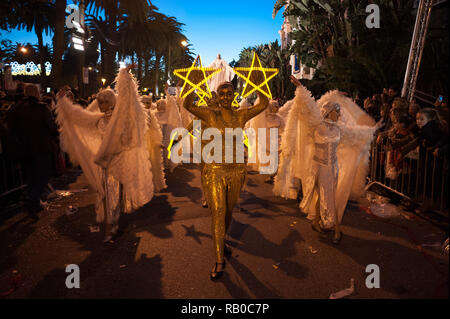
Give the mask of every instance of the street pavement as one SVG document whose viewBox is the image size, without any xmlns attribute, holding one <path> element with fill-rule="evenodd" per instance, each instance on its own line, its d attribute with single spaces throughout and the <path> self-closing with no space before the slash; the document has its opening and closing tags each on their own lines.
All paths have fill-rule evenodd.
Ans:
<svg viewBox="0 0 450 319">
<path fill-rule="evenodd" d="M 103 228 L 98 232 L 91 232 L 89 225 L 95 225 L 95 195 L 81 173 L 65 189 L 76 191 L 50 200 L 47 210 L 40 213 L 40 220 L 34 223 L 21 211 L 0 223 L 0 292 L 4 298 L 180 298 L 184 299 L 261 298 L 329 298 L 330 294 L 349 287 L 353 277 L 356 291 L 348 298 L 448 298 L 448 255 L 442 254 L 437 245 L 445 236 L 444 232 L 416 215 L 406 212 L 392 219 L 378 219 L 363 209 L 368 203 L 349 203 L 344 217 L 342 229 L 344 234 L 340 245 L 333 245 L 330 235 L 320 235 L 312 230 L 309 221 L 298 215 L 298 203 L 292 199 L 288 201 L 273 195 L 271 184 L 265 182 L 266 176 L 250 172 L 248 181 L 234 210 L 233 221 L 227 240 L 232 249 L 232 256 L 227 259 L 226 272 L 219 282 L 213 282 L 208 278 L 215 261 L 212 246 L 210 211 L 201 207 L 200 171 L 195 164 L 184 164 L 168 175 L 168 188 L 155 196 L 150 203 L 133 213 L 122 216 L 120 223 L 123 234 L 112 243 L 103 244 Z M 68 275 L 65 271 L 68 264 L 77 264 L 80 270 L 80 288 L 68 289 L 65 284 Z M 380 272 L 380 288 L 366 288 L 366 266 L 376 264 Z M 70 215 L 65 214 L 70 204 L 79 210 Z"/>
</svg>

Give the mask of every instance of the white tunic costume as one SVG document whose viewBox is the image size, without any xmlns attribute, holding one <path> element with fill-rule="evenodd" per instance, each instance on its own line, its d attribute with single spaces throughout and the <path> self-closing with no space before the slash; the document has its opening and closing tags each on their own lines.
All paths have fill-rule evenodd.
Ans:
<svg viewBox="0 0 450 319">
<path fill-rule="evenodd" d="M 157 101 L 157 109 L 153 111 L 155 116 L 159 123 L 161 128 L 162 134 L 162 145 L 164 149 L 163 155 L 164 159 L 164 166 L 172 171 L 177 165 L 171 161 L 168 157 L 168 148 L 170 144 L 172 131 L 177 128 L 183 127 L 181 116 L 177 106 L 176 97 L 168 95 L 165 99 L 161 99 Z"/>
<path fill-rule="evenodd" d="M 110 225 L 117 225 L 121 210 L 128 213 L 133 211 L 146 204 L 153 198 L 154 188 L 152 180 L 152 169 L 146 144 L 145 135 L 147 128 L 146 117 L 139 96 L 135 79 L 126 69 L 122 69 L 117 76 L 117 96 L 114 109 L 106 113 L 99 112 L 97 101 L 92 102 L 88 108 L 84 110 L 81 106 L 72 104 L 70 100 L 65 97 L 61 98 L 56 105 L 57 121 L 60 127 L 62 149 L 67 152 L 73 162 L 80 165 L 88 181 L 97 193 L 96 210 L 96 222 L 105 222 Z"/>
<path fill-rule="evenodd" d="M 320 213 L 325 227 L 332 227 L 335 223 L 335 217 L 340 224 L 349 197 L 356 199 L 360 198 L 364 190 L 365 180 L 368 170 L 368 162 L 370 146 L 376 128 L 373 120 L 352 101 L 336 91 L 326 93 L 317 103 L 306 88 L 301 86 L 296 89 L 296 94 L 289 111 L 286 126 L 282 138 L 282 151 L 278 173 L 275 178 L 274 189 L 275 194 L 288 199 L 296 199 L 300 180 L 304 196 L 300 206 L 303 211 L 308 214 L 308 219 L 314 219 L 316 215 L 316 204 L 320 193 Z M 336 123 L 330 123 L 322 118 L 320 112 L 321 106 L 329 103 L 337 103 L 340 107 L 340 117 Z"/>
</svg>

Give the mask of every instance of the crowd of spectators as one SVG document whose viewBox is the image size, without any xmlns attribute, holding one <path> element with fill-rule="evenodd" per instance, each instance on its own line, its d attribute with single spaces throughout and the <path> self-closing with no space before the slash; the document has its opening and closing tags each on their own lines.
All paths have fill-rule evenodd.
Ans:
<svg viewBox="0 0 450 319">
<path fill-rule="evenodd" d="M 13 187 L 12 182 L 17 180 L 17 174 L 23 177 L 23 182 L 28 185 L 25 204 L 25 208 L 34 219 L 39 219 L 37 214 L 42 208 L 42 202 L 45 198 L 45 189 L 51 177 L 62 175 L 69 164 L 67 156 L 60 150 L 59 135 L 55 118 L 55 111 L 56 99 L 55 92 L 44 90 L 39 91 L 39 86 L 32 84 L 25 84 L 19 81 L 15 91 L 11 92 L 0 91 L 0 159 L 2 166 L 0 173 L 2 180 L 2 192 L 8 191 Z M 87 106 L 88 100 L 79 99 L 77 90 L 66 87 L 68 97 L 79 104 Z"/>
<path fill-rule="evenodd" d="M 443 181 L 443 176 L 449 172 L 444 172 L 444 158 L 448 158 L 448 105 L 445 99 L 441 96 L 435 101 L 434 105 L 422 103 L 422 106 L 414 99 L 409 103 L 404 99 L 400 97 L 396 88 L 385 89 L 381 94 L 375 94 L 363 101 L 357 97 L 353 100 L 359 105 L 376 121 L 380 121 L 384 124 L 377 133 L 376 142 L 379 151 L 378 164 L 384 169 L 385 177 L 391 181 L 395 180 L 402 174 L 412 173 L 405 166 L 405 157 L 415 160 L 417 171 L 421 173 L 421 178 L 428 175 L 428 179 L 419 187 L 429 195 L 432 183 L 438 184 Z"/>
</svg>

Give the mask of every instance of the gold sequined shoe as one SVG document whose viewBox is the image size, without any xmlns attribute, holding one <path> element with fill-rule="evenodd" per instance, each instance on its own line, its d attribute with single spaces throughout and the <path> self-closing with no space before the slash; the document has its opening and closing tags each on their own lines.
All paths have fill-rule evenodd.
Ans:
<svg viewBox="0 0 450 319">
<path fill-rule="evenodd" d="M 213 270 L 210 274 L 210 279 L 213 281 L 217 280 L 221 278 L 224 272 L 225 266 L 225 261 L 222 263 L 218 263 L 216 262 Z M 218 265 L 222 265 L 222 269 L 221 271 L 217 271 L 217 269 Z"/>
</svg>

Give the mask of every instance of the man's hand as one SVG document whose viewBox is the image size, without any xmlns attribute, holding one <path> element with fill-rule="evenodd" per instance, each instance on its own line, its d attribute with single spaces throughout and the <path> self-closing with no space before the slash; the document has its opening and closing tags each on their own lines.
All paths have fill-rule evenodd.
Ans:
<svg viewBox="0 0 450 319">
<path fill-rule="evenodd" d="M 216 92 L 211 92 L 211 98 L 210 98 L 206 96 L 205 99 L 206 104 L 207 102 L 208 107 L 217 108 L 221 107 L 220 106 L 217 96 Z"/>
</svg>

